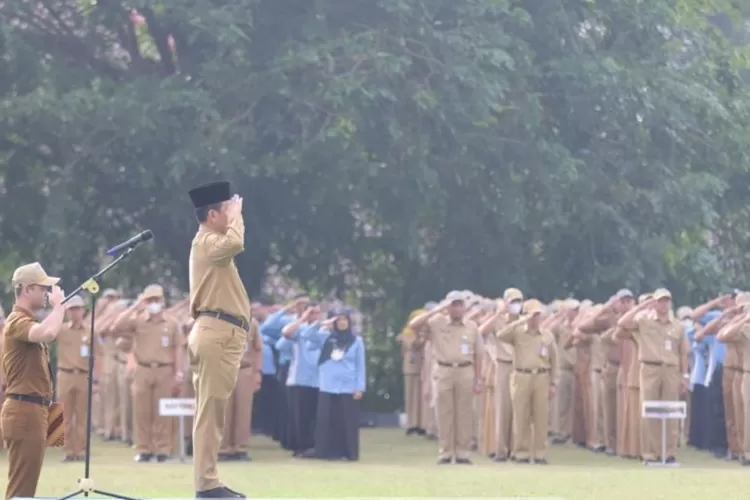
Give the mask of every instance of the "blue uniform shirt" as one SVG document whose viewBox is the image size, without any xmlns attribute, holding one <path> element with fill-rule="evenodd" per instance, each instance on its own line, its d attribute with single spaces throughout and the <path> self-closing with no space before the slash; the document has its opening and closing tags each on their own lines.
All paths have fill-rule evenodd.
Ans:
<svg viewBox="0 0 750 500">
<path fill-rule="evenodd" d="M 284 337 L 282 336 L 275 344 L 278 354 L 278 358 L 279 366 L 285 366 L 290 364 L 292 360 L 293 356 L 293 343 L 289 342 L 284 342 Z"/>
<path fill-rule="evenodd" d="M 352 394 L 359 391 L 364 393 L 366 386 L 365 346 L 361 337 L 357 336 L 354 342 L 339 361 L 329 359 L 318 366 L 319 391 L 334 394 Z M 300 341 L 308 341 L 320 350 L 331 333 L 327 330 L 320 330 L 318 322 L 300 332 Z"/>
<path fill-rule="evenodd" d="M 275 361 L 272 347 L 268 343 L 267 344 L 264 337 L 263 350 L 263 354 L 262 375 L 276 375 L 276 365 Z"/>
<path fill-rule="evenodd" d="M 690 360 L 690 364 L 691 368 L 689 384 L 689 390 L 692 391 L 695 384 L 703 386 L 705 383 L 709 354 L 709 344 L 706 338 L 699 342 L 695 342 L 695 330 L 692 326 L 686 329 L 686 334 L 691 347 Z"/>
<path fill-rule="evenodd" d="M 309 324 L 303 324 L 293 335 L 291 338 L 282 337 L 277 344 L 277 348 L 281 351 L 288 344 L 292 350 L 292 360 L 289 369 L 287 381 L 287 386 L 318 387 L 318 362 L 321 350 L 318 341 L 304 340 L 301 333 L 310 328 L 318 328 Z"/>
<path fill-rule="evenodd" d="M 712 379 L 715 371 L 719 365 L 723 365 L 726 352 L 726 347 L 723 343 L 717 342 L 715 336 L 706 336 L 704 338 L 709 350 L 709 358 L 706 376 L 704 385 L 706 386 L 710 385 Z M 698 319 L 698 323 L 704 326 L 722 315 L 721 310 L 711 310 Z"/>
<path fill-rule="evenodd" d="M 268 316 L 259 327 L 259 331 L 264 338 L 267 337 L 274 343 L 272 345 L 282 337 L 282 331 L 284 327 L 296 320 L 296 315 L 288 313 L 282 309 Z"/>
</svg>

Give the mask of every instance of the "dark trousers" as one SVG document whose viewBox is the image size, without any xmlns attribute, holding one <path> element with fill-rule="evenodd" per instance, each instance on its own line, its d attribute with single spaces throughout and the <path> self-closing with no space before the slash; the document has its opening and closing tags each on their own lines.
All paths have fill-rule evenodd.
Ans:
<svg viewBox="0 0 750 500">
<path fill-rule="evenodd" d="M 346 460 L 355 461 L 359 459 L 359 440 L 360 402 L 353 399 L 353 394 L 336 394 L 320 392 L 318 396 L 317 419 L 315 437 L 315 456 L 322 459 L 335 460 Z"/>
<path fill-rule="evenodd" d="M 318 389 L 313 387 L 297 386 L 288 386 L 287 390 L 289 394 L 289 408 L 290 412 L 292 450 L 296 452 L 301 452 L 314 448 L 315 440 L 315 433 L 317 417 Z"/>
<path fill-rule="evenodd" d="M 692 393 L 690 422 L 690 426 L 688 436 L 688 444 L 698 449 L 707 450 L 711 448 L 710 444 L 711 434 L 711 425 L 713 408 L 711 402 L 711 394 L 709 388 L 696 384 L 693 389 Z"/>
<path fill-rule="evenodd" d="M 722 386 L 723 382 L 723 371 L 722 367 L 718 367 L 713 375 L 711 383 L 707 389 L 709 404 L 710 404 L 709 441 L 709 447 L 712 452 L 716 454 L 722 455 L 726 454 L 728 447 L 724 410 L 724 406 Z"/>
<path fill-rule="evenodd" d="M 275 402 L 275 412 L 274 416 L 275 424 L 273 439 L 278 442 L 285 449 L 292 450 L 292 441 L 291 425 L 289 417 L 289 398 L 286 383 L 289 367 L 289 363 L 279 367 L 277 374 L 278 388 L 278 393 Z"/>
<path fill-rule="evenodd" d="M 264 374 L 261 380 L 261 389 L 256 393 L 253 406 L 253 413 L 252 422 L 254 434 L 261 434 L 269 436 L 273 436 L 275 428 L 276 399 L 278 396 L 279 388 L 277 379 L 275 374 L 268 375 Z"/>
</svg>

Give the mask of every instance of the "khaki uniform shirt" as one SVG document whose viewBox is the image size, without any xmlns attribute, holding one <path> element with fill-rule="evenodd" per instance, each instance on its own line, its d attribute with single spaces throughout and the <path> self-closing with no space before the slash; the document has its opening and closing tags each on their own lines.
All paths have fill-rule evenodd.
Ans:
<svg viewBox="0 0 750 500">
<path fill-rule="evenodd" d="M 424 349 L 425 346 L 422 337 L 407 326 L 403 330 L 401 335 L 402 355 L 403 359 L 402 366 L 403 375 L 419 375 L 422 371 L 422 367 L 424 363 L 425 354 Z M 408 320 L 410 321 L 414 318 L 425 312 L 424 310 L 415 310 L 409 316 Z"/>
<path fill-rule="evenodd" d="M 576 362 L 576 355 L 577 349 L 573 347 L 567 349 L 564 347 L 571 337 L 573 333 L 573 327 L 569 324 L 563 324 L 557 327 L 557 341 L 560 369 L 565 370 L 572 371 Z"/>
<path fill-rule="evenodd" d="M 736 342 L 730 342 L 726 344 L 726 351 L 725 358 L 724 367 L 728 369 L 738 369 L 743 366 L 740 349 Z"/>
<path fill-rule="evenodd" d="M 654 314 L 643 314 L 635 318 L 637 328 L 630 332 L 638 346 L 638 361 L 646 363 L 662 363 L 668 366 L 680 367 L 682 358 L 688 354 L 690 347 L 682 324 L 679 320 L 673 319 L 663 322 L 659 321 Z"/>
<path fill-rule="evenodd" d="M 134 319 L 128 319 L 122 323 L 122 334 L 133 339 L 133 352 L 138 364 L 142 366 L 164 366 L 175 363 L 175 352 L 177 348 L 184 348 L 185 340 L 176 321 L 168 316 L 163 315 L 153 316 L 147 313 L 143 313 Z M 176 369 L 181 370 L 182 366 Z"/>
<path fill-rule="evenodd" d="M 263 348 L 262 338 L 259 332 L 259 324 L 255 319 L 251 319 L 250 326 L 246 339 L 245 349 L 241 360 L 240 369 L 253 368 L 258 358 L 258 354 Z M 255 368 L 259 369 L 262 367 L 257 367 Z M 180 336 L 184 339 L 184 336 Z"/>
<path fill-rule="evenodd" d="M 494 342 L 495 346 L 494 352 L 496 361 L 501 362 L 509 363 L 513 361 L 513 344 L 499 340 L 496 336 L 497 332 L 501 330 L 506 325 L 513 321 L 505 314 L 499 318 L 492 327 L 490 334 L 494 340 L 488 340 L 488 342 Z"/>
<path fill-rule="evenodd" d="M 15 305 L 7 319 L 4 331 L 2 361 L 2 367 L 6 377 L 6 393 L 37 396 L 47 399 L 52 399 L 52 387 L 49 370 L 49 361 L 47 345 L 29 341 L 29 332 L 36 322 L 31 312 Z"/>
<path fill-rule="evenodd" d="M 546 330 L 531 331 L 525 323 L 513 326 L 507 326 L 498 332 L 497 336 L 499 340 L 512 344 L 514 348 L 514 369 L 519 370 L 526 370 L 545 369 L 550 371 L 552 384 L 556 384 L 558 379 L 558 361 L 557 348 L 553 334 Z"/>
<path fill-rule="evenodd" d="M 743 372 L 750 373 L 750 324 L 744 324 L 741 328 L 739 337 L 736 340 L 742 351 L 743 367 L 742 365 Z"/>
<path fill-rule="evenodd" d="M 69 322 L 63 325 L 56 339 L 57 351 L 57 364 L 58 370 L 64 370 L 88 371 L 88 367 L 90 354 L 89 335 L 89 328 L 84 324 L 76 328 Z M 95 339 L 95 355 L 100 355 L 102 351 L 101 344 Z"/>
<path fill-rule="evenodd" d="M 244 222 L 240 216 L 230 223 L 226 234 L 213 233 L 202 225 L 193 240 L 189 260 L 190 308 L 192 317 L 197 318 L 200 311 L 218 311 L 249 322 L 252 317 L 249 299 L 233 258 L 244 250 Z"/>
<path fill-rule="evenodd" d="M 430 341 L 433 349 L 433 358 L 436 364 L 474 362 L 476 353 L 481 353 L 483 348 L 477 325 L 473 321 L 463 320 L 453 323 L 447 315 L 440 314 L 431 318 L 424 329 L 420 333 L 424 339 Z"/>
</svg>

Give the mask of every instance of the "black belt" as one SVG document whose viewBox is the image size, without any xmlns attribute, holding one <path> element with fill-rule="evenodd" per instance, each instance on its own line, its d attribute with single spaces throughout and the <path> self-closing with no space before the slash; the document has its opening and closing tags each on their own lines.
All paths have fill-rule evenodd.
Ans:
<svg viewBox="0 0 750 500">
<path fill-rule="evenodd" d="M 66 368 L 58 367 L 58 370 L 64 373 L 71 374 L 77 373 L 78 374 L 88 374 L 88 370 L 76 368 L 70 369 Z"/>
<path fill-rule="evenodd" d="M 512 361 L 510 361 L 498 359 L 497 361 L 500 363 L 508 364 L 512 364 Z"/>
<path fill-rule="evenodd" d="M 447 362 L 437 361 L 438 366 L 447 367 L 460 368 L 467 367 L 472 365 L 472 361 L 456 362 L 449 363 Z"/>
<path fill-rule="evenodd" d="M 613 366 L 620 366 L 620 362 L 613 362 L 609 361 L 608 364 L 608 365 Z"/>
<path fill-rule="evenodd" d="M 198 312 L 198 316 L 206 316 L 215 318 L 224 321 L 244 330 L 245 332 L 249 332 L 249 323 L 242 318 L 240 318 L 218 311 L 213 311 L 207 310 Z"/>
<path fill-rule="evenodd" d="M 516 368 L 516 371 L 519 372 L 529 374 L 541 374 L 549 372 L 550 370 L 546 368 L 525 369 L 521 368 Z"/>
<path fill-rule="evenodd" d="M 597 373 L 601 373 L 602 371 L 602 369 L 600 368 L 595 368 L 594 367 L 593 372 Z"/>
<path fill-rule="evenodd" d="M 251 363 L 241 363 L 240 368 L 241 369 L 251 368 L 254 365 Z"/>
<path fill-rule="evenodd" d="M 724 370 L 735 371 L 742 371 L 742 368 L 736 367 L 724 367 Z"/>
<path fill-rule="evenodd" d="M 31 403 L 47 407 L 51 406 L 53 402 L 52 400 L 33 395 L 27 395 L 21 394 L 10 393 L 6 394 L 7 398 Z"/>
<path fill-rule="evenodd" d="M 153 362 L 149 363 L 143 362 L 138 361 L 137 364 L 140 366 L 150 368 L 161 368 L 171 366 L 174 364 L 172 363 L 167 363 Z"/>
<path fill-rule="evenodd" d="M 642 364 L 653 366 L 655 366 L 676 367 L 678 365 L 669 365 L 663 362 L 647 361 L 641 361 Z"/>
</svg>

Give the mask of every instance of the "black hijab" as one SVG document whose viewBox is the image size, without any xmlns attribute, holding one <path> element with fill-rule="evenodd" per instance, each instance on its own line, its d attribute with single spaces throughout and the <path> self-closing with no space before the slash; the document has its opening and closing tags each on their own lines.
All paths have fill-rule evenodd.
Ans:
<svg viewBox="0 0 750 500">
<path fill-rule="evenodd" d="M 356 337 L 352 331 L 351 316 L 350 312 L 345 309 L 335 309 L 328 312 L 328 319 L 341 316 L 347 317 L 349 327 L 345 330 L 338 330 L 335 321 L 331 328 L 331 333 L 325 342 L 322 348 L 318 363 L 320 365 L 331 359 L 332 352 L 337 349 L 346 353 L 350 347 L 354 344 Z"/>
</svg>

